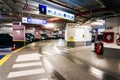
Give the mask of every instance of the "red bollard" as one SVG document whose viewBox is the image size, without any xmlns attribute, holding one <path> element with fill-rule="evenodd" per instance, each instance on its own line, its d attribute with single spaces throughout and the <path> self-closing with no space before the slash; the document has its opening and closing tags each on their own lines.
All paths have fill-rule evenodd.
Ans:
<svg viewBox="0 0 120 80">
<path fill-rule="evenodd" d="M 13 51 L 16 50 L 16 45 L 14 44 L 12 49 Z"/>
<path fill-rule="evenodd" d="M 103 53 L 103 43 L 98 43 L 97 46 L 96 52 L 98 55 L 102 55 Z"/>
</svg>

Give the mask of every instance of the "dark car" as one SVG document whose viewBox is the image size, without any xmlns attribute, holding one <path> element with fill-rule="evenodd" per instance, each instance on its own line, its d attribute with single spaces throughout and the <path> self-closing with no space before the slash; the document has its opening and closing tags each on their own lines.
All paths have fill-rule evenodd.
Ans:
<svg viewBox="0 0 120 80">
<path fill-rule="evenodd" d="M 103 39 L 103 35 L 98 35 L 97 37 L 97 41 L 102 41 Z"/>
<path fill-rule="evenodd" d="M 31 33 L 26 33 L 26 35 L 30 36 L 31 40 L 34 41 L 35 39 L 34 35 Z"/>
<path fill-rule="evenodd" d="M 12 47 L 13 46 L 12 35 L 10 34 L 4 33 L 6 34 L 0 34 L 0 47 Z"/>
<path fill-rule="evenodd" d="M 35 36 L 30 33 L 25 33 L 25 36 L 26 42 L 30 42 L 34 41 L 35 38 L 33 37 Z"/>
<path fill-rule="evenodd" d="M 48 35 L 46 34 L 41 34 L 41 39 L 43 40 L 48 39 Z"/>
<path fill-rule="evenodd" d="M 53 34 L 52 39 L 58 39 L 59 38 L 58 35 L 54 35 Z"/>
</svg>

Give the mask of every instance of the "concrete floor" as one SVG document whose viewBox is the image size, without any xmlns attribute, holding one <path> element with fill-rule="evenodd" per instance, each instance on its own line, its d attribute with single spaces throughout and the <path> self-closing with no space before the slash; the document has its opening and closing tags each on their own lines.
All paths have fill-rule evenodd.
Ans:
<svg viewBox="0 0 120 80">
<path fill-rule="evenodd" d="M 120 59 L 108 56 L 105 55 L 105 54 L 109 55 L 106 53 L 104 53 L 104 55 L 96 55 L 93 51 L 93 47 L 92 46 L 88 46 L 72 47 L 67 47 L 65 46 L 65 42 L 62 40 L 44 40 L 46 41 L 41 41 L 33 43 L 27 46 L 23 49 L 17 52 L 11 54 L 13 55 L 0 67 L 0 80 L 120 80 Z"/>
</svg>

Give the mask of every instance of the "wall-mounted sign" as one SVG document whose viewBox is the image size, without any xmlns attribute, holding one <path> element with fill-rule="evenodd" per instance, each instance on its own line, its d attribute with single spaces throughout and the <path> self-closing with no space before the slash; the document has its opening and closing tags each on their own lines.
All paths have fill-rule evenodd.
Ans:
<svg viewBox="0 0 120 80">
<path fill-rule="evenodd" d="M 38 19 L 32 18 L 22 17 L 22 23 L 26 23 L 33 24 L 46 24 L 48 22 L 45 20 Z"/>
<path fill-rule="evenodd" d="M 43 5 L 39 4 L 39 11 L 40 13 L 48 15 L 62 18 L 74 21 L 74 14 L 69 13 L 62 11 L 51 8 Z"/>
<path fill-rule="evenodd" d="M 103 41 L 109 43 L 113 43 L 114 41 L 114 32 L 104 32 L 103 35 Z"/>
</svg>

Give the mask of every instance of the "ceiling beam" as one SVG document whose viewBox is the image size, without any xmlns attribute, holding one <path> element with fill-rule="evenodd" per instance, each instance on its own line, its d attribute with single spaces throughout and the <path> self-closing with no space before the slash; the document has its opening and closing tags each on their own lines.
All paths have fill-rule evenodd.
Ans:
<svg viewBox="0 0 120 80">
<path fill-rule="evenodd" d="M 103 8 L 107 7 L 99 0 L 96 0 L 97 3 L 101 5 L 102 9 Z"/>
<path fill-rule="evenodd" d="M 22 0 L 17 1 L 19 0 L 15 0 L 15 2 L 23 4 L 23 5 L 27 3 L 20 1 Z M 37 11 L 38 7 L 34 5 L 28 3 L 29 6 L 37 8 L 36 9 Z"/>
<path fill-rule="evenodd" d="M 73 0 L 69 0 L 69 1 L 78 5 L 86 9 L 88 9 L 85 5 L 84 6 L 82 2 L 80 3 L 77 1 Z"/>
<path fill-rule="evenodd" d="M 116 11 L 120 10 L 120 5 L 115 5 L 117 6 L 106 7 L 104 8 L 96 9 L 89 11 L 81 12 L 74 15 L 78 16 L 81 16 L 90 14 L 101 13 L 105 12 Z"/>
<path fill-rule="evenodd" d="M 0 1 L 1 2 L 2 2 L 5 7 L 10 11 L 11 15 L 13 15 L 11 14 L 17 15 L 15 11 L 11 9 L 7 3 L 5 1 L 1 0 Z"/>
</svg>

